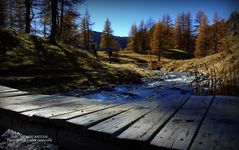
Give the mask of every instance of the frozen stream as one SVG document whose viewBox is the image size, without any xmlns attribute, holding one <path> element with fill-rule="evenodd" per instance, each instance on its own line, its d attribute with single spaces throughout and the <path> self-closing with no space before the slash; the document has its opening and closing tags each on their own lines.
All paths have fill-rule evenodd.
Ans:
<svg viewBox="0 0 239 150">
<path fill-rule="evenodd" d="M 192 84 L 191 84 L 194 78 L 190 73 L 166 72 L 155 71 L 156 75 L 152 77 L 143 79 L 143 83 L 141 84 L 120 85 L 109 91 L 103 91 L 83 96 L 82 97 L 93 99 L 108 100 L 122 101 L 137 100 L 144 100 L 144 99 L 165 97 L 173 95 L 192 95 L 193 93 L 193 89 Z"/>
</svg>

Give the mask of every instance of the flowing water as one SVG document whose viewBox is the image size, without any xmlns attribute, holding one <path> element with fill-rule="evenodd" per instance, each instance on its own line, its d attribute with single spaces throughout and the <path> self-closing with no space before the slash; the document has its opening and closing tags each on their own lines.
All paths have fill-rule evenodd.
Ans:
<svg viewBox="0 0 239 150">
<path fill-rule="evenodd" d="M 193 93 L 193 88 L 192 84 L 194 77 L 194 76 L 189 73 L 169 72 L 167 72 L 155 71 L 155 76 L 148 78 L 143 79 L 143 83 L 141 84 L 133 84 L 119 85 L 114 88 L 115 89 L 104 91 L 98 92 L 91 94 L 83 96 L 81 97 L 92 99 L 107 100 L 120 101 L 141 100 L 153 98 L 155 99 L 159 98 L 166 97 L 173 95 L 192 95 Z"/>
</svg>

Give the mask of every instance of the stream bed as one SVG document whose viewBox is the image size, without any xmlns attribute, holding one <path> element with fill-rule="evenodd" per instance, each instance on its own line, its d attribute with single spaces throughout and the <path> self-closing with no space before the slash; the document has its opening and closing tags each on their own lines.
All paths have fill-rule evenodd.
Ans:
<svg viewBox="0 0 239 150">
<path fill-rule="evenodd" d="M 168 72 L 163 72 L 156 70 L 158 71 L 154 70 L 155 76 L 149 78 L 145 78 L 143 79 L 143 83 L 139 84 L 131 84 L 119 85 L 114 88 L 111 90 L 106 90 L 82 96 L 79 97 L 82 97 L 92 99 L 106 100 L 115 101 L 126 101 L 137 100 L 152 99 L 156 99 L 170 96 L 175 95 L 193 95 L 193 84 L 194 76 L 190 73 Z M 66 94 L 72 96 L 78 94 L 73 92 L 70 94 Z"/>
</svg>

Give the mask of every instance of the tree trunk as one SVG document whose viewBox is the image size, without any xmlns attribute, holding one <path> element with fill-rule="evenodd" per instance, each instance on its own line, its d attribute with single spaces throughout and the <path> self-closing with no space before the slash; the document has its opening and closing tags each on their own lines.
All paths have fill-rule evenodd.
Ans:
<svg viewBox="0 0 239 150">
<path fill-rule="evenodd" d="M 161 53 L 159 49 L 158 51 L 158 55 L 157 53 L 158 59 L 158 61 L 161 61 L 161 57 L 160 54 L 161 56 L 160 52 Z"/>
<path fill-rule="evenodd" d="M 89 50 L 90 40 L 90 31 L 89 24 L 89 20 L 87 18 L 87 48 L 86 46 L 87 50 Z"/>
<path fill-rule="evenodd" d="M 51 32 L 50 37 L 49 37 L 51 42 L 55 42 L 56 41 L 57 27 L 57 12 L 58 0 L 51 0 L 51 17 L 52 15 L 51 23 L 52 21 Z"/>
<path fill-rule="evenodd" d="M 13 29 L 14 22 L 13 21 L 13 11 L 12 0 L 10 0 L 10 29 Z"/>
<path fill-rule="evenodd" d="M 2 1 L 0 3 L 0 10 L 3 10 L 1 11 L 0 12 L 0 29 L 3 28 L 5 28 L 5 24 L 6 18 L 4 8 L 5 10 L 4 6 L 5 8 L 5 3 L 6 2 Z"/>
<path fill-rule="evenodd" d="M 25 0 L 25 9 L 26 7 L 25 21 L 26 25 L 25 23 L 25 33 L 29 33 L 28 34 L 30 33 L 31 23 L 30 13 L 31 9 L 31 0 Z"/>
<path fill-rule="evenodd" d="M 61 13 L 60 26 L 60 30 L 58 40 L 61 40 L 62 36 L 63 25 L 63 21 L 64 17 L 63 19 L 64 15 L 64 0 L 62 0 L 61 3 Z"/>
<path fill-rule="evenodd" d="M 46 36 L 46 25 L 44 23 L 43 28 L 43 34 L 45 38 Z"/>
</svg>

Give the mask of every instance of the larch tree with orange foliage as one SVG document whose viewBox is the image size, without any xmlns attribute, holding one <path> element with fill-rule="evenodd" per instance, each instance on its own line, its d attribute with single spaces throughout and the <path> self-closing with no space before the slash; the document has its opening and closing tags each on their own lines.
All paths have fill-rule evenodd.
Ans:
<svg viewBox="0 0 239 150">
<path fill-rule="evenodd" d="M 196 39 L 196 43 L 195 56 L 198 57 L 202 57 L 207 55 L 208 43 L 207 38 L 208 40 L 207 36 L 208 20 L 206 16 L 202 16 L 200 24 L 198 30 L 198 34 Z"/>
<path fill-rule="evenodd" d="M 160 61 L 160 57 L 163 50 L 165 50 L 169 48 L 168 45 L 167 39 L 165 38 L 164 27 L 163 23 L 162 23 L 159 21 L 155 26 L 154 33 L 153 31 L 153 36 L 151 42 L 151 51 L 152 53 L 157 55 L 158 57 L 158 61 Z"/>
<path fill-rule="evenodd" d="M 105 22 L 104 29 L 102 33 L 101 38 L 100 48 L 103 49 L 107 49 L 107 50 L 111 49 L 113 37 L 112 33 L 113 33 L 112 29 L 111 28 L 111 23 L 109 19 L 107 18 Z"/>
<path fill-rule="evenodd" d="M 131 28 L 131 29 L 128 42 L 127 45 L 127 50 L 131 50 L 132 51 L 137 52 L 138 48 L 138 45 L 137 40 L 138 42 L 137 38 L 138 40 L 137 33 L 137 28 L 136 24 L 133 24 Z"/>
</svg>

